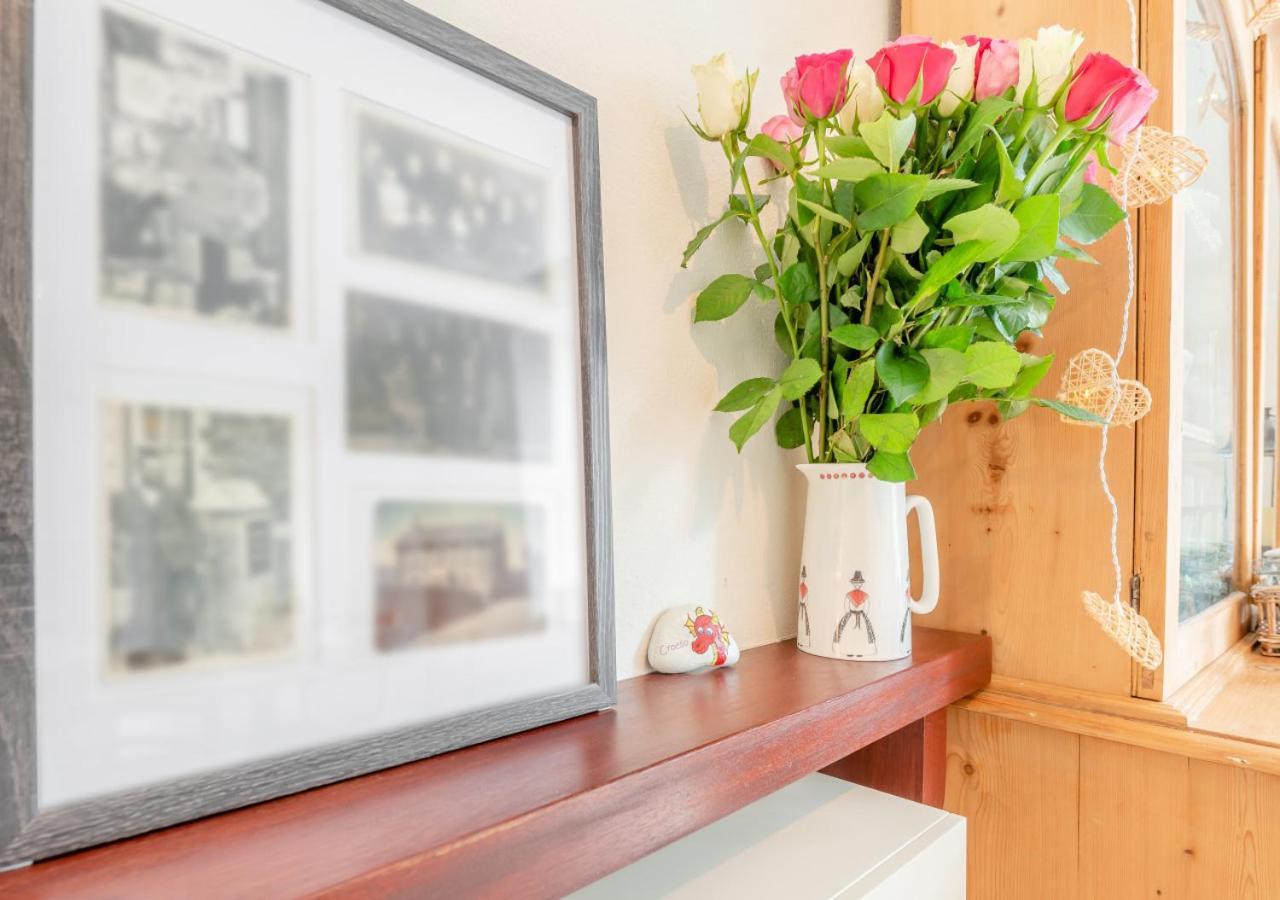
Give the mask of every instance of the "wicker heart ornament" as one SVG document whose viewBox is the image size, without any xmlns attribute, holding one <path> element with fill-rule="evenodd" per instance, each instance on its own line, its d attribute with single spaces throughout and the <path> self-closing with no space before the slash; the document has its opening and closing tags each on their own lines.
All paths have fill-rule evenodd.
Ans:
<svg viewBox="0 0 1280 900">
<path fill-rule="evenodd" d="M 1090 348 L 1076 355 L 1070 362 L 1057 397 L 1061 401 L 1091 412 L 1114 426 L 1128 426 L 1142 418 L 1151 408 L 1152 400 L 1149 390 L 1137 380 L 1119 378 L 1114 359 L 1101 349 Z M 1062 421 L 1074 424 L 1096 424 L 1061 416 Z"/>
<path fill-rule="evenodd" d="M 1152 672 L 1160 666 L 1163 657 L 1161 643 L 1147 620 L 1133 608 L 1118 601 L 1108 601 L 1092 591 L 1083 591 L 1082 602 L 1090 616 L 1097 621 L 1105 633 L 1120 646 L 1145 669 Z"/>
<path fill-rule="evenodd" d="M 1165 202 L 1179 191 L 1191 185 L 1200 177 L 1208 163 L 1208 154 L 1185 137 L 1171 134 L 1155 126 L 1146 125 L 1131 133 L 1121 149 L 1117 167 L 1119 173 L 1112 185 L 1112 194 L 1118 198 L 1123 198 L 1128 207 L 1132 208 Z"/>
</svg>

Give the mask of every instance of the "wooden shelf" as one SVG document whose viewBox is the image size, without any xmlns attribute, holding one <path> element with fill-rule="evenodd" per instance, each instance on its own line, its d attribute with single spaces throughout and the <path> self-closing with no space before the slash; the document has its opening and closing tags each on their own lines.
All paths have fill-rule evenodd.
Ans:
<svg viewBox="0 0 1280 900">
<path fill-rule="evenodd" d="M 907 796 L 940 804 L 946 706 L 990 681 L 991 640 L 980 636 L 916 628 L 914 657 L 891 663 L 847 663 L 803 654 L 790 641 L 745 651 L 738 666 L 698 676 L 648 675 L 620 682 L 618 707 L 422 761 L 0 874 L 0 896 L 111 896 L 141 897 L 360 895 L 421 892 L 429 884 L 433 895 L 557 896 L 578 888 L 818 769 Z"/>
</svg>

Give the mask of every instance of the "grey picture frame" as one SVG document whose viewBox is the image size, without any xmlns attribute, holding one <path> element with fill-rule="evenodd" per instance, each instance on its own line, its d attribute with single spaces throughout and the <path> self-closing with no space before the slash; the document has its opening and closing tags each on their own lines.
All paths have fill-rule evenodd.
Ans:
<svg viewBox="0 0 1280 900">
<path fill-rule="evenodd" d="M 573 123 L 579 306 L 590 684 L 561 694 L 518 702 L 361 739 L 356 739 L 60 807 L 39 810 L 36 793 L 36 702 L 33 475 L 32 303 L 31 229 L 32 207 L 33 0 L 0 0 L 0 869 L 274 798 L 610 707 L 616 700 L 608 424 L 597 112 L 595 98 L 401 0 L 318 0 L 564 114 Z"/>
</svg>

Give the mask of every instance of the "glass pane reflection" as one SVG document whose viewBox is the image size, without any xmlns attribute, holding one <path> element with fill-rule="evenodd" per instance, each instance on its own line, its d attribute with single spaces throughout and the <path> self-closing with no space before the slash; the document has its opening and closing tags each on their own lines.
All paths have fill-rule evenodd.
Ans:
<svg viewBox="0 0 1280 900">
<path fill-rule="evenodd" d="M 1186 134 L 1209 154 L 1210 164 L 1199 181 L 1181 195 L 1186 239 L 1183 265 L 1185 316 L 1182 368 L 1183 396 L 1181 493 L 1180 619 L 1187 618 L 1211 606 L 1231 591 L 1235 551 L 1236 463 L 1235 295 L 1237 250 L 1233 201 L 1239 174 L 1236 170 L 1237 89 L 1230 37 L 1216 0 L 1194 0 L 1188 3 L 1186 71 Z"/>
</svg>

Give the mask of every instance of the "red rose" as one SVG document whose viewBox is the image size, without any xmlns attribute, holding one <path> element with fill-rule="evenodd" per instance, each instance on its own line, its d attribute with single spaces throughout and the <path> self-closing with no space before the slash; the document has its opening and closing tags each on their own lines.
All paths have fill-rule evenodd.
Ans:
<svg viewBox="0 0 1280 900">
<path fill-rule="evenodd" d="M 1106 123 L 1109 140 L 1119 143 L 1144 120 L 1158 93 L 1141 71 L 1125 65 L 1107 54 L 1093 53 L 1087 56 L 1077 70 L 1066 96 L 1064 114 L 1067 121 L 1080 122 L 1086 129 L 1094 130 Z"/>
<path fill-rule="evenodd" d="M 882 90 L 896 103 L 904 103 L 918 82 L 923 86 L 918 103 L 924 105 L 932 102 L 943 89 L 956 62 L 956 54 L 921 36 L 906 35 L 880 49 L 868 62 Z"/>
<path fill-rule="evenodd" d="M 847 49 L 830 53 L 796 56 L 795 66 L 782 77 L 781 84 L 787 107 L 792 120 L 798 124 L 803 124 L 807 118 L 821 119 L 829 116 L 844 105 L 848 90 L 848 66 L 853 56 L 852 51 Z"/>
<path fill-rule="evenodd" d="M 804 55 L 796 57 L 794 66 L 780 81 L 789 114 L 794 122 L 801 125 L 808 119 L 825 119 L 844 106 L 848 93 L 848 67 L 853 57 L 853 51 L 846 49 L 829 53 Z"/>
</svg>

